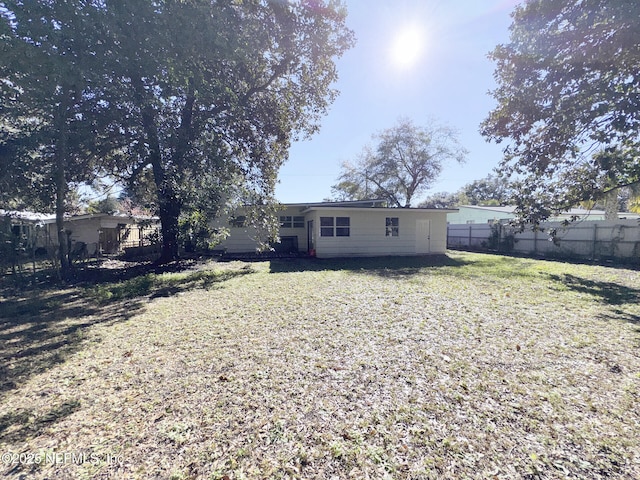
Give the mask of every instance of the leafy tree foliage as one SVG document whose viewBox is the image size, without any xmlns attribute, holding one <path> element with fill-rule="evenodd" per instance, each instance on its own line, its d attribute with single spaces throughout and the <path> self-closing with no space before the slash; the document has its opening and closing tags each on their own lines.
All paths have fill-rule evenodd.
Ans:
<svg viewBox="0 0 640 480">
<path fill-rule="evenodd" d="M 114 165 L 135 184 L 141 176 L 152 177 L 157 199 L 157 209 L 162 225 L 163 246 L 161 262 L 172 260 L 178 253 L 179 216 L 183 212 L 190 216 L 195 212 L 219 213 L 225 205 L 234 200 L 260 206 L 271 204 L 278 168 L 286 159 L 291 141 L 301 135 L 310 135 L 318 129 L 318 121 L 337 94 L 330 86 L 337 76 L 334 60 L 352 44 L 352 34 L 344 25 L 346 12 L 338 2 L 255 0 L 233 2 L 212 0 L 143 2 L 117 0 L 107 3 L 109 60 L 123 93 L 113 104 L 121 113 L 118 129 L 127 133 L 128 141 L 120 159 L 114 156 Z"/>
<path fill-rule="evenodd" d="M 511 191 L 509 183 L 505 178 L 500 176 L 489 175 L 482 179 L 474 181 L 464 186 L 458 194 L 460 198 L 461 203 L 471 205 L 505 205 L 509 203 L 511 195 Z"/>
<path fill-rule="evenodd" d="M 90 201 L 86 209 L 86 213 L 92 214 L 101 213 L 112 214 L 121 210 L 122 210 L 122 207 L 117 199 L 109 195 L 103 199 L 99 200 Z"/>
<path fill-rule="evenodd" d="M 355 164 L 345 163 L 337 184 L 331 188 L 335 198 L 345 200 L 356 200 L 366 198 L 386 198 L 391 206 L 409 208 L 414 197 L 426 191 L 437 178 L 445 162 L 452 160 L 462 162 L 466 154 L 466 150 L 459 145 L 456 132 L 448 127 L 432 124 L 425 127 L 418 127 L 409 120 L 403 119 L 398 122 L 396 126 L 385 130 L 374 136 L 378 143 L 375 147 L 366 147 L 358 160 Z"/>
<path fill-rule="evenodd" d="M 425 208 L 447 208 L 462 205 L 506 205 L 510 203 L 511 188 L 509 183 L 504 177 L 489 175 L 482 179 L 474 181 L 464 186 L 455 193 L 441 192 L 432 195 L 426 198 L 419 206 Z"/>
<path fill-rule="evenodd" d="M 459 193 L 439 192 L 431 195 L 424 199 L 418 206 L 420 208 L 448 208 L 455 207 L 461 204 Z"/>
<path fill-rule="evenodd" d="M 0 183 L 3 187 L 2 201 L 19 205 L 47 206 L 46 210 L 55 210 L 60 247 L 59 254 L 63 274 L 67 273 L 69 265 L 67 238 L 64 227 L 63 218 L 74 184 L 90 181 L 101 153 L 99 147 L 109 114 L 99 87 L 102 83 L 99 69 L 102 47 L 95 34 L 100 24 L 96 8 L 91 2 L 71 1 L 65 2 L 3 1 L 0 8 L 0 35 L 1 39 L 0 70 L 0 83 L 2 91 L 0 102 L 0 123 L 4 126 L 0 135 Z"/>
<path fill-rule="evenodd" d="M 501 171 L 516 179 L 518 210 L 524 219 L 535 223 L 584 200 L 596 200 L 619 187 L 636 183 L 640 180 L 640 75 L 640 3 L 635 0 L 529 0 L 515 8 L 513 15 L 510 43 L 496 47 L 490 56 L 496 63 L 495 76 L 499 84 L 493 95 L 498 104 L 481 126 L 483 135 L 497 143 L 507 139 Z"/>
<path fill-rule="evenodd" d="M 70 183 L 86 181 L 100 168 L 128 182 L 132 187 L 146 189 L 161 219 L 163 244 L 161 261 L 170 261 L 178 256 L 179 216 L 203 211 L 214 214 L 233 201 L 252 203 L 269 212 L 278 169 L 286 159 L 291 140 L 317 132 L 319 120 L 338 93 L 331 87 L 337 76 L 334 60 L 353 44 L 352 32 L 345 27 L 346 11 L 338 1 L 301 0 L 292 2 L 276 0 L 246 0 L 238 3 L 219 0 L 91 1 L 5 1 L 0 8 L 0 34 L 3 40 L 0 80 L 3 112 L 0 120 L 10 126 L 0 141 L 0 158 L 24 179 L 43 169 L 41 191 L 55 198 L 62 241 L 64 199 Z M 278 226 L 273 215 L 253 216 L 262 223 L 272 217 L 271 227 Z M 16 193 L 27 191 L 27 182 Z"/>
</svg>

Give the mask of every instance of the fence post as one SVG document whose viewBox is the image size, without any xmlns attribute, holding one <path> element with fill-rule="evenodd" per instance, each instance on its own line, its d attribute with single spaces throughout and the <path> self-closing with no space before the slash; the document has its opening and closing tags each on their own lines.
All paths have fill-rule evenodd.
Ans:
<svg viewBox="0 0 640 480">
<path fill-rule="evenodd" d="M 537 227 L 534 231 L 534 238 L 533 251 L 534 255 L 537 255 L 537 248 L 538 232 Z"/>
<path fill-rule="evenodd" d="M 593 227 L 594 227 L 593 232 L 593 236 L 592 255 L 592 259 L 594 260 L 596 259 L 597 245 L 597 230 L 598 228 L 597 223 L 594 222 Z"/>
<path fill-rule="evenodd" d="M 471 248 L 472 236 L 472 224 L 469 224 L 469 230 L 468 243 L 468 247 Z"/>
</svg>

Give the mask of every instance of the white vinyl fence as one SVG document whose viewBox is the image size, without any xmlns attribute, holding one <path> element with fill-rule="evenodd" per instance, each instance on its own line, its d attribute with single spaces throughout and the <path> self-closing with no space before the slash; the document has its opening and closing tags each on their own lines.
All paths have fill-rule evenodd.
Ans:
<svg viewBox="0 0 640 480">
<path fill-rule="evenodd" d="M 598 260 L 611 259 L 640 264 L 640 219 L 612 221 L 581 221 L 564 228 L 561 223 L 546 223 L 541 225 L 543 231 L 534 231 L 528 229 L 521 233 L 515 233 L 510 226 L 503 224 L 470 224 L 448 225 L 448 235 L 447 246 L 452 249 L 497 251 L 558 258 L 576 258 Z M 555 241 L 551 239 L 549 233 L 550 229 L 556 229 Z"/>
</svg>

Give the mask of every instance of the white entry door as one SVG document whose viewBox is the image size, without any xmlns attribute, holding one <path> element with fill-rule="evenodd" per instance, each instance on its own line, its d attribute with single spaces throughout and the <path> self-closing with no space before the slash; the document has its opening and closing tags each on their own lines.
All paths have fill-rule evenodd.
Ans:
<svg viewBox="0 0 640 480">
<path fill-rule="evenodd" d="M 416 222 L 416 254 L 423 254 L 430 253 L 430 226 L 431 220 L 419 219 Z"/>
</svg>

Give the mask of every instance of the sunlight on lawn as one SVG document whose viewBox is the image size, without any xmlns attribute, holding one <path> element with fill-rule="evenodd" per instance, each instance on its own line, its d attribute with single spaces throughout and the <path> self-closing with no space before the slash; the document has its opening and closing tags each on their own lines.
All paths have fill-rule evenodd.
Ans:
<svg viewBox="0 0 640 480">
<path fill-rule="evenodd" d="M 76 331 L 74 348 L 40 370 L 23 369 L 0 393 L 0 452 L 82 452 L 99 457 L 100 462 L 0 466 L 0 471 L 10 478 L 89 477 L 99 475 L 109 478 L 323 478 L 352 476 L 358 478 L 520 478 L 536 475 L 547 478 L 616 476 L 638 478 L 640 442 L 638 331 L 640 284 L 637 273 L 631 270 L 462 253 L 438 258 L 210 263 L 195 271 L 153 275 L 118 292 L 116 284 L 86 290 L 91 321 Z M 3 318 L 4 334 L 22 345 L 19 350 L 4 346 L 5 374 L 26 366 L 21 357 L 38 348 L 57 348 L 47 336 L 34 336 L 37 318 L 17 316 L 25 322 L 21 329 L 7 330 L 9 319 Z M 50 315 L 60 336 L 80 319 L 50 313 L 42 302 L 38 315 Z M 129 305 L 137 307 L 131 314 L 102 322 L 100 317 L 116 309 L 124 313 Z M 122 296 L 95 303 L 95 292 L 113 291 Z"/>
</svg>

